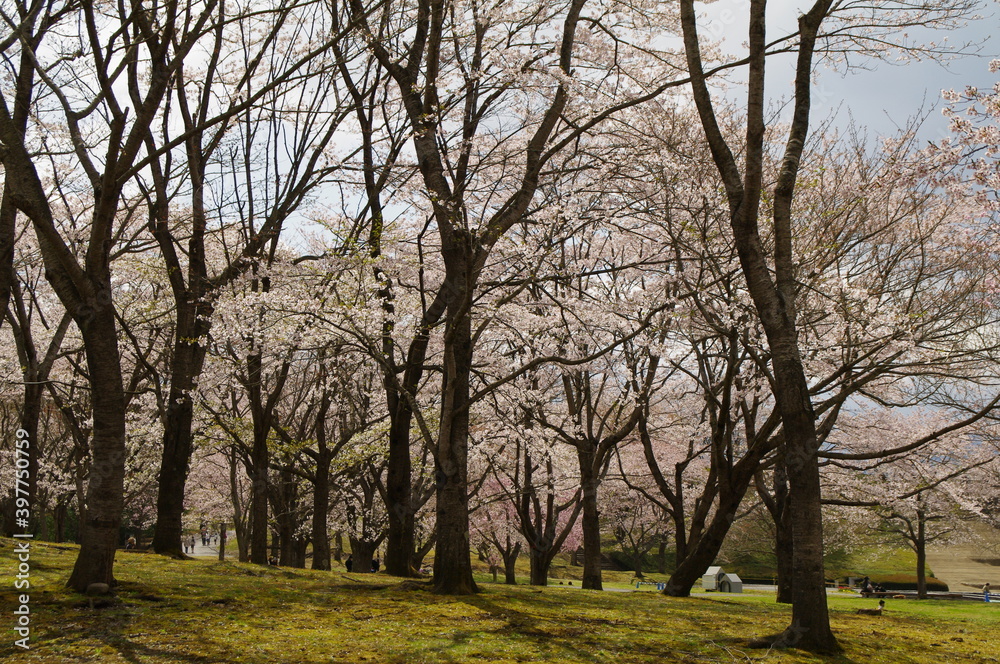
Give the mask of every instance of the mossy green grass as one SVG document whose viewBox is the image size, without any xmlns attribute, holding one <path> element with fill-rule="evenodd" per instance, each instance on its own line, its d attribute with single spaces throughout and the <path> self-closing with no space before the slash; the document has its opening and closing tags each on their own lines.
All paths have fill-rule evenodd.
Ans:
<svg viewBox="0 0 1000 664">
<path fill-rule="evenodd" d="M 178 561 L 147 553 L 119 552 L 116 565 L 118 585 L 112 606 L 91 609 L 87 599 L 63 587 L 77 553 L 74 546 L 34 543 L 31 554 L 31 634 L 29 651 L 13 645 L 17 635 L 5 626 L 0 662 L 188 663 L 313 664 L 480 662 L 503 664 L 519 662 L 649 664 L 719 662 L 914 664 L 950 662 L 1000 662 L 1000 604 L 948 601 L 890 600 L 882 617 L 859 616 L 855 610 L 875 604 L 851 594 L 830 595 L 832 624 L 845 650 L 840 656 L 819 656 L 796 650 L 751 650 L 746 645 L 751 638 L 779 632 L 789 622 L 790 608 L 776 604 L 769 593 L 726 595 L 698 592 L 689 598 L 669 598 L 655 592 L 597 592 L 556 585 L 543 588 L 483 583 L 481 594 L 465 597 L 434 596 L 427 583 L 385 576 L 277 568 L 207 560 Z M 14 567 L 13 542 L 0 539 L 0 557 L 9 571 Z M 13 606 L 0 619 L 14 626 Z M 8 596 L 16 595 L 9 575 Z"/>
</svg>

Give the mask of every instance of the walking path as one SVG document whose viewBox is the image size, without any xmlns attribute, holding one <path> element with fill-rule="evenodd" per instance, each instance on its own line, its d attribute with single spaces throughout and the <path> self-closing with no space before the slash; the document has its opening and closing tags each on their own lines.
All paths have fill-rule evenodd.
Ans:
<svg viewBox="0 0 1000 664">
<path fill-rule="evenodd" d="M 219 545 L 210 542 L 208 546 L 203 545 L 200 535 L 196 534 L 194 552 L 187 554 L 193 557 L 209 557 L 218 559 Z M 227 534 L 228 538 L 226 544 L 226 556 L 236 558 L 235 549 L 236 545 L 235 538 L 235 531 L 230 530 Z M 188 534 L 186 538 L 191 537 Z"/>
</svg>

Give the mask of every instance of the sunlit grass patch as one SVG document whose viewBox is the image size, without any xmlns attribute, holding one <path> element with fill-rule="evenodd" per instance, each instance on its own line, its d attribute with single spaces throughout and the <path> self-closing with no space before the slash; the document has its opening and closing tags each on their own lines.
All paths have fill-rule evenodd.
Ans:
<svg viewBox="0 0 1000 664">
<path fill-rule="evenodd" d="M 431 594 L 428 584 L 389 577 L 266 567 L 208 560 L 176 561 L 149 554 L 123 552 L 118 555 L 116 604 L 106 609 L 90 610 L 85 598 L 63 589 L 76 553 L 73 548 L 35 544 L 32 561 L 32 649 L 26 653 L 12 645 L 13 638 L 0 645 L 0 659 L 13 662 L 206 663 L 326 663 L 549 662 L 556 664 L 594 663 L 807 662 L 923 663 L 1000 661 L 1000 604 L 937 601 L 889 600 L 886 616 L 875 618 L 856 615 L 856 608 L 875 604 L 854 596 L 830 596 L 831 617 L 846 654 L 826 659 L 794 650 L 769 652 L 747 648 L 748 638 L 778 632 L 789 623 L 789 607 L 776 605 L 769 594 L 725 595 L 699 592 L 689 598 L 669 598 L 654 592 L 598 592 L 560 585 L 543 588 L 484 584 L 482 593 L 464 598 Z"/>
</svg>

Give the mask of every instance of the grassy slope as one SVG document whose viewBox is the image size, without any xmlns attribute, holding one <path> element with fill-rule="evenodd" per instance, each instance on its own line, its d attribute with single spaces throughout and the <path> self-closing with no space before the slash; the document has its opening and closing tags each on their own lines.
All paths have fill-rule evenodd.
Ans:
<svg viewBox="0 0 1000 664">
<path fill-rule="evenodd" d="M 433 596 L 422 585 L 389 577 L 264 568 L 236 563 L 203 560 L 179 562 L 141 553 L 119 552 L 116 574 L 121 583 L 116 607 L 91 611 L 84 599 L 61 588 L 76 554 L 74 547 L 36 544 L 32 550 L 32 649 L 26 653 L 14 647 L 11 609 L 5 611 L 0 660 L 12 662 L 252 663 L 461 662 L 641 663 L 698 662 L 857 662 L 861 663 L 1000 662 L 1000 604 L 890 601 L 890 613 L 880 618 L 857 617 L 854 609 L 873 603 L 853 596 L 831 597 L 832 620 L 846 650 L 845 656 L 825 659 L 794 651 L 772 652 L 745 650 L 746 637 L 779 631 L 788 621 L 788 610 L 764 595 L 720 596 L 699 593 L 688 599 L 667 598 L 652 592 L 598 593 L 556 586 L 543 589 L 484 584 L 484 592 L 474 597 Z M 0 557 L 9 571 L 14 566 L 10 540 L 0 540 Z"/>
</svg>

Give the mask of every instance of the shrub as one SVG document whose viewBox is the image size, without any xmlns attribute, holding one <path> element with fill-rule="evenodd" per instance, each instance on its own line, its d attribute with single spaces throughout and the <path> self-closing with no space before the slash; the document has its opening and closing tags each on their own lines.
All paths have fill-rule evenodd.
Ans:
<svg viewBox="0 0 1000 664">
<path fill-rule="evenodd" d="M 910 574 L 894 574 L 885 576 L 875 576 L 871 577 L 872 582 L 882 585 L 887 590 L 917 590 L 917 579 L 916 575 Z M 948 585 L 942 581 L 934 577 L 926 577 L 927 591 L 949 591 Z"/>
</svg>

